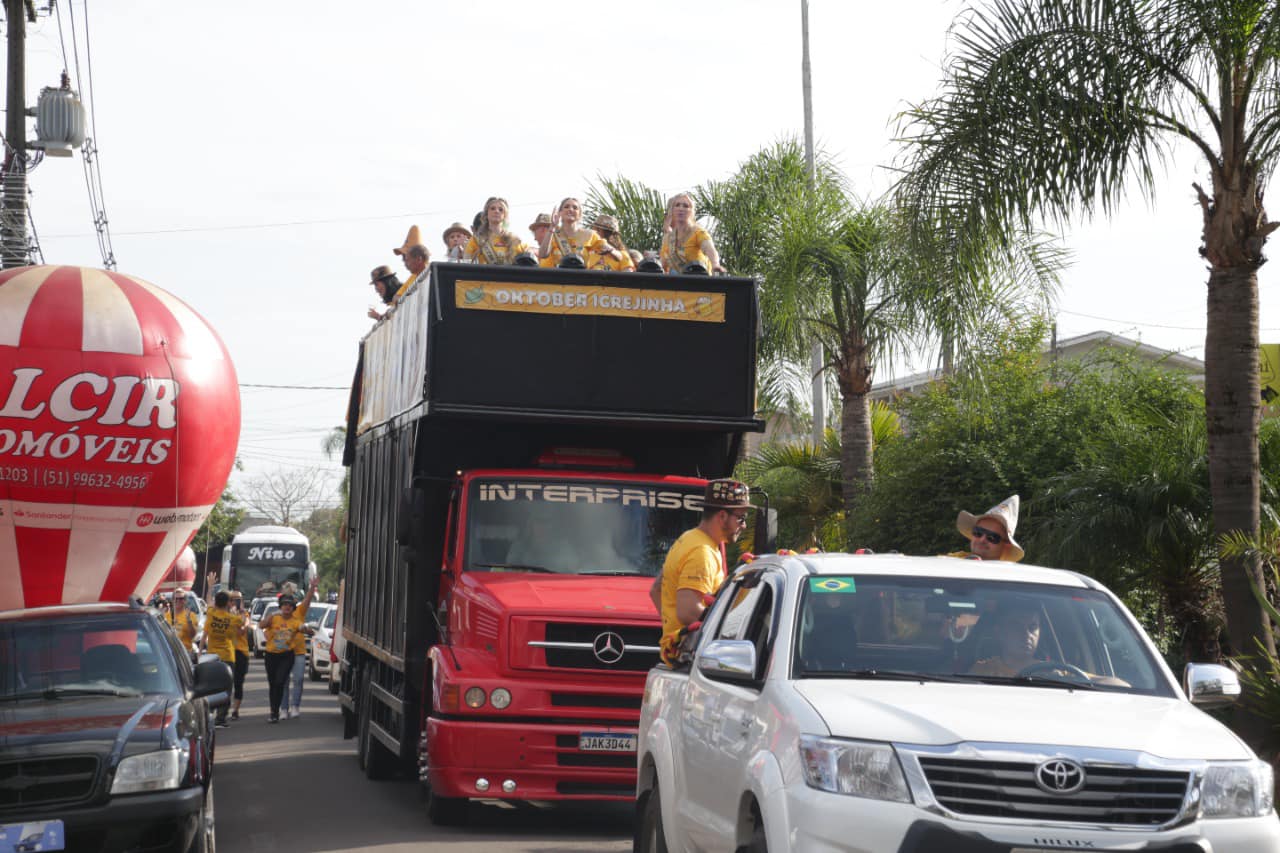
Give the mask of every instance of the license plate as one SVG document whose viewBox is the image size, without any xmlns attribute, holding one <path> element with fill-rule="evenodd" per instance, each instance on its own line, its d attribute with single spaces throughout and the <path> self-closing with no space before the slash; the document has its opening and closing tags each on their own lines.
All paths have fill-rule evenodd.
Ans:
<svg viewBox="0 0 1280 853">
<path fill-rule="evenodd" d="M 31 851 L 60 851 L 65 849 L 65 837 L 63 821 L 58 820 L 33 822 L 0 825 L 0 853 L 31 853 Z"/>
<path fill-rule="evenodd" d="M 580 734 L 579 741 L 579 749 L 583 751 L 628 752 L 633 753 L 637 751 L 637 735 L 601 732 L 585 732 Z"/>
</svg>

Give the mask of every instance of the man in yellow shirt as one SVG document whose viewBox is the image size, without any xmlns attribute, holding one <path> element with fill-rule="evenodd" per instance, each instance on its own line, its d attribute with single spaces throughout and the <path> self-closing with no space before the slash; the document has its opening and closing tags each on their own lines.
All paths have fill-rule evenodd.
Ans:
<svg viewBox="0 0 1280 853">
<path fill-rule="evenodd" d="M 207 652 L 215 654 L 234 671 L 236 657 L 234 639 L 240 619 L 229 610 L 230 597 L 226 591 L 219 591 L 214 598 L 213 605 L 206 613 L 206 624 L 203 644 Z M 229 702 L 219 707 L 214 721 L 217 727 L 228 727 Z"/>
<path fill-rule="evenodd" d="M 729 479 L 712 480 L 706 487 L 702 517 L 698 526 L 683 533 L 671 547 L 659 576 L 651 587 L 651 599 L 662 616 L 663 634 L 660 645 L 663 660 L 669 664 L 675 660 L 681 630 L 700 620 L 711 595 L 716 592 L 725 579 L 724 544 L 738 540 L 746 526 L 747 515 L 750 508 L 748 487 L 744 483 Z"/>
<path fill-rule="evenodd" d="M 188 591 L 184 589 L 178 589 L 173 593 L 171 607 L 164 617 L 165 621 L 175 630 L 184 648 L 189 652 L 195 651 L 199 630 L 198 619 L 187 606 L 187 599 Z"/>
<path fill-rule="evenodd" d="M 281 593 L 278 599 L 279 610 L 260 626 L 265 636 L 264 662 L 268 677 L 270 710 L 269 723 L 279 722 L 280 709 L 296 655 L 305 654 L 305 635 L 303 629 L 306 611 L 318 585 L 318 578 L 313 580 L 299 607 L 291 593 Z M 286 718 L 290 716 L 289 707 L 285 707 Z"/>
</svg>

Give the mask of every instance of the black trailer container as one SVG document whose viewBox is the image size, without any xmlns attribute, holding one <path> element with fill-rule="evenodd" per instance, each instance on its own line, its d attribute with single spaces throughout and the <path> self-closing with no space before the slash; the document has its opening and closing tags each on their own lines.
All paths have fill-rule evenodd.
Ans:
<svg viewBox="0 0 1280 853">
<path fill-rule="evenodd" d="M 350 736 L 359 736 L 361 761 L 371 776 L 411 766 L 429 692 L 426 653 L 437 637 L 437 599 L 450 497 L 457 472 L 478 468 L 530 469 L 547 448 L 608 448 L 631 460 L 637 472 L 712 478 L 729 475 L 740 453 L 743 433 L 763 429 L 755 414 L 755 372 L 758 313 L 757 285 L 750 279 L 451 264 L 432 265 L 426 285 L 408 293 L 401 305 L 362 340 L 349 406 L 344 463 L 352 468 L 343 624 L 348 658 L 340 694 Z"/>
</svg>

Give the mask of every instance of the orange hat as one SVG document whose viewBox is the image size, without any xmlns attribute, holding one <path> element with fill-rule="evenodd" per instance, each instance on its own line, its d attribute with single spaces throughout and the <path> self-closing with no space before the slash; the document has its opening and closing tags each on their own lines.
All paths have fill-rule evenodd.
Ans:
<svg viewBox="0 0 1280 853">
<path fill-rule="evenodd" d="M 422 241 L 419 229 L 417 225 L 412 225 L 409 230 L 404 243 L 401 247 L 393 249 L 393 253 L 397 255 L 404 255 L 412 246 L 422 244 Z"/>
</svg>

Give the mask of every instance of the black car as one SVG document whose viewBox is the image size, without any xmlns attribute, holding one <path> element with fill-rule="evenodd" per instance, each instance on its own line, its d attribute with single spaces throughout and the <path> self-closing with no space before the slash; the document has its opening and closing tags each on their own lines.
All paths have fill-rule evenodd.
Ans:
<svg viewBox="0 0 1280 853">
<path fill-rule="evenodd" d="M 86 604 L 0 612 L 0 839 L 22 841 L 38 832 L 43 834 L 42 850 L 97 851 L 212 851 L 214 844 L 212 772 L 215 743 L 209 701 L 224 702 L 231 687 L 230 668 L 215 659 L 194 664 L 173 633 L 139 602 L 131 604 Z"/>
</svg>

